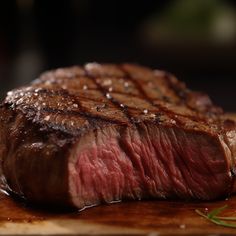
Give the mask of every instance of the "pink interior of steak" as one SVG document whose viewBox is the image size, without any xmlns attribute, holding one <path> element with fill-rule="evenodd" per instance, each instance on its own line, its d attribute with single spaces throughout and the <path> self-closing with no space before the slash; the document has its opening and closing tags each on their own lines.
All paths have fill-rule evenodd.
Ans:
<svg viewBox="0 0 236 236">
<path fill-rule="evenodd" d="M 185 131 L 175 128 L 160 127 L 153 125 L 146 125 L 142 124 L 138 129 L 126 129 L 121 132 L 114 127 L 110 127 L 103 130 L 96 130 L 88 134 L 78 141 L 70 157 L 69 164 L 69 176 L 70 194 L 75 205 L 79 208 L 86 207 L 106 202 L 107 203 L 124 199 L 161 198 L 194 198 L 206 200 L 213 199 L 226 194 L 231 184 L 231 175 L 229 171 L 229 162 L 226 157 L 225 150 L 222 149 L 218 139 L 201 133 Z"/>
</svg>

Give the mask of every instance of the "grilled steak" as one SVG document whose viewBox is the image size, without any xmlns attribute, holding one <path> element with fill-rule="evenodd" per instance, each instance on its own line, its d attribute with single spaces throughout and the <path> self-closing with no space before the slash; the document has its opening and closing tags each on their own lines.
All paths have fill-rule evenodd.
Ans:
<svg viewBox="0 0 236 236">
<path fill-rule="evenodd" d="M 172 75 L 165 72 L 130 64 L 114 65 L 103 65 L 91 63 L 81 67 L 65 68 L 47 72 L 43 74 L 29 85 L 9 92 L 0 108 L 0 156 L 2 173 L 9 191 L 14 192 L 32 202 L 43 204 L 54 204 L 68 206 L 74 206 L 81 209 L 102 203 L 109 203 L 119 201 L 123 199 L 192 199 L 209 200 L 225 197 L 233 193 L 236 188 L 234 184 L 236 145 L 236 130 L 234 121 L 225 119 L 221 109 L 213 105 L 211 101 L 207 95 L 189 90 Z"/>
</svg>

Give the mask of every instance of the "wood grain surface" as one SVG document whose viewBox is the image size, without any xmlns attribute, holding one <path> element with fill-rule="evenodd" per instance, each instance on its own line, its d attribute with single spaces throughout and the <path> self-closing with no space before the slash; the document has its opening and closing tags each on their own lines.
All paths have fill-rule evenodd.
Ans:
<svg viewBox="0 0 236 236">
<path fill-rule="evenodd" d="M 128 202 L 119 203 L 108 205 L 104 205 L 87 209 L 81 212 L 43 209 L 35 209 L 21 202 L 1 194 L 0 197 L 0 234 L 18 234 L 22 235 L 31 234 L 42 234 L 53 235 L 57 234 L 70 235 L 88 235 L 92 234 L 99 235 L 122 235 L 126 234 L 141 235 L 148 235 L 152 236 L 157 235 L 225 235 L 231 234 L 236 236 L 236 230 L 214 225 L 195 213 L 195 209 L 200 209 L 204 212 L 206 208 L 210 210 L 227 204 L 229 207 L 224 214 L 231 216 L 236 214 L 236 195 L 226 200 L 211 202 L 194 202 L 166 201 L 150 201 Z"/>
<path fill-rule="evenodd" d="M 228 199 L 223 199 L 219 201 L 209 202 L 192 202 L 170 201 L 149 201 L 127 202 L 98 206 L 80 212 L 72 211 L 67 211 L 59 209 L 45 209 L 35 208 L 25 205 L 25 203 L 0 193 L 0 235 L 68 235 L 150 235 L 150 236 L 165 235 L 236 235 L 236 229 L 227 228 L 213 224 L 197 214 L 194 209 L 208 210 L 228 204 L 228 208 L 224 214 L 230 216 L 236 216 L 236 196 L 233 196 Z M 232 113 L 230 117 L 236 117 Z"/>
</svg>

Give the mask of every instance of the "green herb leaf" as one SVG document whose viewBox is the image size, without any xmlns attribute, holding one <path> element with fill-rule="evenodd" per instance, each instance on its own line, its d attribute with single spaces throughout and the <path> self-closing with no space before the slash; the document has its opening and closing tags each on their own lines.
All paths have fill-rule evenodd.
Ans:
<svg viewBox="0 0 236 236">
<path fill-rule="evenodd" d="M 208 218 L 212 218 L 216 216 L 228 207 L 226 204 L 225 206 L 218 208 L 217 208 L 213 210 L 207 214 Z"/>
<path fill-rule="evenodd" d="M 224 222 L 227 221 L 236 221 L 236 217 L 222 217 L 217 215 L 219 214 L 229 206 L 225 205 L 225 206 L 218 208 L 217 208 L 213 210 L 207 214 L 206 214 L 201 211 L 197 209 L 194 211 L 198 214 L 208 220 L 217 225 L 219 225 L 225 227 L 236 228 L 236 224 Z"/>
<path fill-rule="evenodd" d="M 235 228 L 236 228 L 236 224 L 231 224 L 221 220 L 217 219 L 210 219 L 212 222 L 218 225 L 226 227 Z"/>
<path fill-rule="evenodd" d="M 236 221 L 236 217 L 222 217 L 218 216 L 214 218 L 216 218 L 222 220 L 235 221 Z"/>
</svg>

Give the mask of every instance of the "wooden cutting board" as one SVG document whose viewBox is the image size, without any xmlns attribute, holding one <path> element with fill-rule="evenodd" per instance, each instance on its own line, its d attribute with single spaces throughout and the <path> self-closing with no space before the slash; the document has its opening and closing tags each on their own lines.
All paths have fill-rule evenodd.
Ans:
<svg viewBox="0 0 236 236">
<path fill-rule="evenodd" d="M 31 234 L 38 235 L 42 234 L 51 235 L 89 235 L 93 234 L 98 235 L 122 235 L 126 234 L 139 235 L 151 235 L 149 236 L 161 235 L 236 235 L 236 229 L 222 227 L 214 224 L 208 221 L 202 217 L 195 213 L 195 209 L 200 209 L 203 211 L 207 208 L 210 210 L 214 208 L 224 206 L 226 203 L 229 207 L 225 214 L 231 216 L 236 216 L 236 196 L 230 197 L 229 199 L 212 202 L 191 202 L 169 201 L 150 201 L 126 202 L 95 207 L 79 212 L 56 210 L 38 209 L 27 206 L 22 202 L 0 193 L 0 234 L 8 235 L 24 235 Z"/>
<path fill-rule="evenodd" d="M 205 208 L 211 209 L 217 207 L 227 204 L 229 207 L 225 214 L 230 215 L 236 215 L 236 196 L 232 197 L 227 200 L 212 202 L 195 202 L 165 201 L 150 201 L 128 202 L 100 206 L 88 209 L 81 212 L 71 212 L 59 210 L 50 211 L 46 209 L 35 209 L 0 193 L 0 234 L 18 234 L 22 235 L 31 234 L 40 234 L 55 235 L 59 234 L 68 235 L 88 235 L 92 234 L 99 235 L 122 235 L 126 234 L 145 235 L 198 235 L 229 234 L 236 235 L 236 229 L 225 228 L 220 226 L 215 225 L 196 214 L 195 209 L 200 209 L 205 212 Z"/>
</svg>

